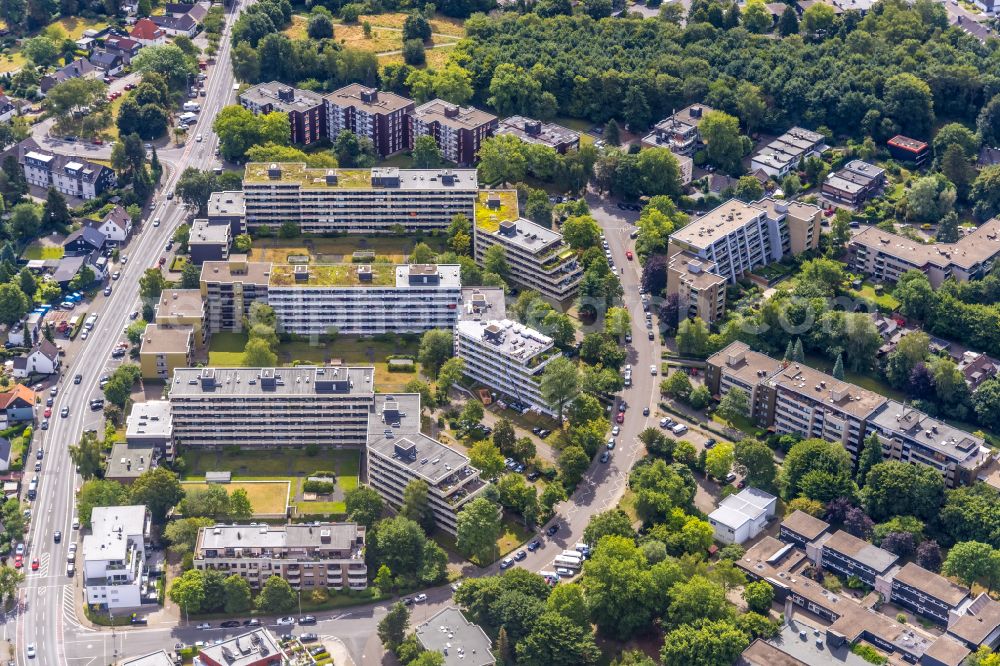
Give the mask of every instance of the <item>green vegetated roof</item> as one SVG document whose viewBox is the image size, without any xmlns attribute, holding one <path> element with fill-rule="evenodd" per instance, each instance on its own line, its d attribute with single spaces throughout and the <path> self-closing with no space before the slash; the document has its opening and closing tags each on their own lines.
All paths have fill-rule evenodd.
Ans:
<svg viewBox="0 0 1000 666">
<path fill-rule="evenodd" d="M 310 168 L 302 163 L 277 163 L 281 171 L 280 182 L 300 183 L 303 188 L 358 189 L 371 189 L 371 169 L 332 169 L 337 176 L 337 183 L 332 185 L 326 183 L 326 175 L 331 169 L 324 168 Z M 272 180 L 267 173 L 271 163 L 248 163 L 245 168 L 244 181 L 253 183 L 260 182 L 267 182 Z"/>
<path fill-rule="evenodd" d="M 489 233 L 495 233 L 499 228 L 500 222 L 518 219 L 519 215 L 518 209 L 517 194 L 515 190 L 480 190 L 477 196 L 475 214 L 477 227 Z M 494 198 L 499 198 L 500 204 L 499 208 L 491 208 L 487 203 Z"/>
<path fill-rule="evenodd" d="M 296 280 L 295 275 L 296 265 L 283 264 L 272 266 L 269 286 L 328 286 L 351 287 L 374 286 L 394 286 L 396 282 L 396 264 L 321 264 L 304 266 L 308 271 L 308 279 Z M 363 267 L 370 268 L 372 280 L 360 280 L 359 269 Z"/>
</svg>

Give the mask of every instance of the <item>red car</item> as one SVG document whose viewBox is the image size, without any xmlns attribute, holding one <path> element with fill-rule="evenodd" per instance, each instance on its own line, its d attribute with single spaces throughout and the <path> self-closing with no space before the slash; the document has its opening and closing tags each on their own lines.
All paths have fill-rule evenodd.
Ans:
<svg viewBox="0 0 1000 666">
<path fill-rule="evenodd" d="M 34 571 L 38 570 L 39 566 L 39 560 L 36 558 L 34 558 L 31 563 L 31 569 Z"/>
<path fill-rule="evenodd" d="M 14 567 L 20 569 L 23 565 L 23 556 L 21 555 L 16 555 L 14 559 Z"/>
<path fill-rule="evenodd" d="M 619 412 L 616 416 L 616 422 L 619 424 L 623 424 L 624 420 L 624 414 L 623 412 Z"/>
<path fill-rule="evenodd" d="M 47 418 L 51 417 L 52 411 L 51 407 L 47 407 L 44 411 L 44 417 Z"/>
<path fill-rule="evenodd" d="M 132 83 L 130 83 L 125 85 L 124 89 L 128 91 L 135 89 L 136 85 Z"/>
<path fill-rule="evenodd" d="M 633 253 L 629 250 L 627 251 L 626 252 L 626 256 L 629 261 L 633 260 Z"/>
</svg>

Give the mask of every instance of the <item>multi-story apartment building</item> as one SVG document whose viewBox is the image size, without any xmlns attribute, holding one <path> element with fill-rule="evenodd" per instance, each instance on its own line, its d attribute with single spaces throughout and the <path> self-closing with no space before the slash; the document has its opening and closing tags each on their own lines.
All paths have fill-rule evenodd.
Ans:
<svg viewBox="0 0 1000 666">
<path fill-rule="evenodd" d="M 912 408 L 798 363 L 783 362 L 753 351 L 743 342 L 734 342 L 708 359 L 705 371 L 706 385 L 712 393 L 721 397 L 734 387 L 742 389 L 749 397 L 750 413 L 746 415 L 760 425 L 782 433 L 793 433 L 842 443 L 852 456 L 856 456 L 865 437 L 874 432 L 879 436 L 885 458 L 930 466 L 940 472 L 949 487 L 973 482 L 992 457 L 981 438 L 948 425 Z"/>
<path fill-rule="evenodd" d="M 891 601 L 946 626 L 961 616 L 962 612 L 973 600 L 968 589 L 955 584 L 946 578 L 925 569 L 912 562 L 906 564 L 894 574 L 891 586 Z"/>
<path fill-rule="evenodd" d="M 333 332 L 352 335 L 373 335 L 385 333 L 418 333 L 437 328 L 452 329 L 458 319 L 462 300 L 461 269 L 459 265 L 326 264 L 322 265 L 272 265 L 266 302 L 274 309 L 281 329 L 299 335 L 324 335 Z"/>
<path fill-rule="evenodd" d="M 49 152 L 42 148 L 32 139 L 25 139 L 14 148 L 28 184 L 46 190 L 51 187 L 65 195 L 86 200 L 96 198 L 116 184 L 116 176 L 111 168 L 76 157 L 68 157 Z"/>
<path fill-rule="evenodd" d="M 784 518 L 779 527 L 779 539 L 783 542 L 793 544 L 804 549 L 830 530 L 830 525 L 824 521 L 800 510 L 796 510 Z"/>
<path fill-rule="evenodd" d="M 897 135 L 887 141 L 887 145 L 890 155 L 895 159 L 903 161 L 913 162 L 917 166 L 921 166 L 930 157 L 930 146 L 925 142 L 910 138 L 903 135 Z"/>
<path fill-rule="evenodd" d="M 684 156 L 691 156 L 701 144 L 701 136 L 698 128 L 705 115 L 714 110 L 702 104 L 690 106 L 658 122 L 650 133 L 642 139 L 641 145 L 645 147 L 666 147 L 674 153 Z"/>
<path fill-rule="evenodd" d="M 298 89 L 274 81 L 267 83 L 262 83 L 248 89 L 239 95 L 240 104 L 256 115 L 282 111 L 288 115 L 290 127 L 290 139 L 292 143 L 308 145 L 327 137 L 326 116 L 323 97 L 319 94 L 309 91 Z"/>
<path fill-rule="evenodd" d="M 466 455 L 420 432 L 420 394 L 387 395 L 375 394 L 374 407 L 368 423 L 367 464 L 370 485 L 390 504 L 397 508 L 402 505 L 404 490 L 411 481 L 418 479 L 425 481 L 429 488 L 428 499 L 438 528 L 455 535 L 457 514 L 466 503 L 481 493 L 487 484 L 480 477 L 480 471 L 471 466 Z"/>
<path fill-rule="evenodd" d="M 752 170 L 760 170 L 772 177 L 781 179 L 788 175 L 804 159 L 815 156 L 820 156 L 828 147 L 822 134 L 798 127 L 794 127 L 758 151 L 753 157 L 751 163 Z"/>
<path fill-rule="evenodd" d="M 517 137 L 525 142 L 549 147 L 562 154 L 579 149 L 580 139 L 579 133 L 556 123 L 545 122 L 516 115 L 500 121 L 496 131 L 497 135 L 509 134 Z"/>
<path fill-rule="evenodd" d="M 155 311 L 155 322 L 159 328 L 182 327 L 191 327 L 195 344 L 202 345 L 206 342 L 205 321 L 205 305 L 200 289 L 166 289 L 161 292 L 160 298 Z"/>
<path fill-rule="evenodd" d="M 365 527 L 352 523 L 317 523 L 269 525 L 263 523 L 254 525 L 221 524 L 200 528 L 194 550 L 194 568 L 198 570 L 215 570 L 227 575 L 239 575 L 257 590 L 272 576 L 282 577 L 296 590 L 327 588 L 361 590 L 367 588 L 367 569 L 364 557 Z"/>
<path fill-rule="evenodd" d="M 551 338 L 527 326 L 506 319 L 481 321 L 469 320 L 459 321 L 455 330 L 455 343 L 456 355 L 464 360 L 466 375 L 506 396 L 555 417 L 556 408 L 548 404 L 542 396 L 539 386 L 541 377 L 548 363 L 562 354 L 554 346 Z"/>
<path fill-rule="evenodd" d="M 694 220 L 670 236 L 668 251 L 669 256 L 667 294 L 678 296 L 681 316 L 698 316 L 711 324 L 723 315 L 725 307 L 725 282 L 734 283 L 742 276 L 756 268 L 779 260 L 788 255 L 796 255 L 819 246 L 822 211 L 816 206 L 795 202 L 785 202 L 766 198 L 750 204 L 733 199 Z"/>
<path fill-rule="evenodd" d="M 225 191 L 223 192 L 214 192 L 210 195 L 207 208 L 207 218 L 210 224 L 228 224 L 230 228 L 230 235 L 234 238 L 246 231 L 245 222 L 246 213 L 244 195 L 242 191 Z"/>
<path fill-rule="evenodd" d="M 926 274 L 932 286 L 937 289 L 948 277 L 963 282 L 982 278 L 993 269 L 1000 251 L 1000 218 L 993 218 L 953 243 L 939 243 L 925 244 L 873 227 L 866 228 L 852 237 L 848 244 L 848 264 L 852 270 L 867 275 L 879 282 L 896 282 L 902 274 L 910 270 L 918 270 Z"/>
<path fill-rule="evenodd" d="M 876 587 L 876 579 L 886 575 L 899 558 L 894 554 L 875 546 L 844 531 L 840 530 L 821 537 L 822 555 L 822 566 L 848 577 L 855 576 L 870 587 Z"/>
<path fill-rule="evenodd" d="M 301 163 L 250 163 L 246 167 L 243 185 L 246 227 L 252 229 L 266 226 L 276 228 L 288 222 L 296 223 L 304 233 L 395 233 L 399 228 L 411 233 L 446 229 L 455 215 L 460 213 L 472 219 L 478 188 L 477 171 L 470 169 L 448 170 L 399 169 L 392 167 L 365 169 L 312 169 Z"/>
<path fill-rule="evenodd" d="M 410 148 L 410 131 L 408 114 L 414 110 L 414 101 L 389 92 L 381 91 L 355 83 L 339 89 L 325 96 L 324 101 L 328 135 L 333 142 L 340 133 L 346 130 L 371 140 L 378 155 L 383 158 Z"/>
<path fill-rule="evenodd" d="M 216 448 L 231 445 L 247 449 L 298 447 L 313 445 L 336 448 L 362 448 L 366 443 L 368 418 L 373 396 L 373 367 L 325 367 L 299 366 L 284 368 L 177 368 L 171 381 L 169 396 L 175 445 Z"/>
<path fill-rule="evenodd" d="M 194 338 L 193 328 L 186 326 L 177 326 L 161 327 L 157 324 L 147 324 L 142 337 L 139 355 L 141 375 L 144 379 L 155 380 L 168 380 L 175 369 L 192 366 L 192 353 Z"/>
<path fill-rule="evenodd" d="M 190 261 L 197 265 L 201 265 L 206 261 L 223 261 L 229 258 L 229 248 L 231 241 L 231 226 L 227 224 L 210 223 L 207 219 L 202 218 L 193 220 L 189 231 L 188 250 L 190 257 Z"/>
<path fill-rule="evenodd" d="M 824 198 L 854 207 L 860 206 L 866 200 L 876 195 L 884 186 L 886 181 L 884 169 L 860 160 L 856 159 L 849 162 L 836 172 L 829 174 L 823 183 L 822 192 Z"/>
<path fill-rule="evenodd" d="M 434 138 L 445 160 L 461 165 L 472 165 L 478 161 L 477 155 L 482 141 L 494 135 L 499 123 L 496 116 L 472 107 L 463 107 L 446 102 L 440 99 L 434 99 L 417 107 L 409 113 L 411 147 L 416 138 L 422 136 L 430 136 Z"/>
<path fill-rule="evenodd" d="M 93 507 L 91 518 L 91 533 L 83 537 L 82 549 L 84 584 L 88 604 L 112 610 L 123 608 L 135 608 L 146 602 L 143 593 L 143 577 L 146 572 L 146 541 L 149 537 L 151 524 L 149 510 L 144 506 Z"/>
<path fill-rule="evenodd" d="M 271 264 L 264 262 L 249 262 L 245 255 L 231 255 L 229 261 L 221 262 L 205 262 L 202 266 L 200 289 L 205 305 L 205 325 L 206 335 L 216 332 L 242 332 L 245 318 L 249 315 L 251 305 L 257 301 L 266 303 Z"/>
<path fill-rule="evenodd" d="M 981 470 L 991 462 L 992 456 L 982 438 L 954 427 L 894 400 L 888 400 L 868 421 L 868 429 L 878 434 L 885 458 L 930 466 L 941 473 L 949 487 L 973 483 Z"/>
<path fill-rule="evenodd" d="M 584 270 L 578 259 L 576 252 L 565 243 L 561 234 L 518 216 L 517 192 L 505 190 L 488 190 L 479 193 L 475 216 L 474 242 L 476 262 L 482 263 L 487 249 L 495 244 L 503 247 L 512 280 L 553 300 L 563 301 L 575 296 Z"/>
</svg>

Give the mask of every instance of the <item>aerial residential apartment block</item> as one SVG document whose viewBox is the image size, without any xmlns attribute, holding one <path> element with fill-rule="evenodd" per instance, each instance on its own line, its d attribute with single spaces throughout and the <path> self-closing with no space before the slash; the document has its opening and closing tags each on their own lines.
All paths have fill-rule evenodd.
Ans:
<svg viewBox="0 0 1000 666">
<path fill-rule="evenodd" d="M 194 343 L 194 329 L 188 326 L 174 326 L 162 327 L 157 324 L 147 324 L 142 337 L 139 358 L 142 378 L 150 380 L 168 380 L 175 369 L 192 366 L 192 351 Z"/>
<path fill-rule="evenodd" d="M 880 192 L 886 183 L 885 170 L 861 160 L 856 159 L 849 162 L 836 172 L 829 174 L 822 185 L 822 194 L 824 198 L 854 207 L 857 207 Z"/>
<path fill-rule="evenodd" d="M 421 333 L 435 328 L 452 329 L 458 320 L 462 297 L 461 270 L 459 265 L 328 264 L 316 265 L 299 264 L 295 265 L 272 265 L 266 301 L 274 310 L 282 330 L 299 335 L 324 335 L 333 332 L 352 335 L 375 335 L 385 333 Z"/>
<path fill-rule="evenodd" d="M 691 222 L 670 236 L 668 250 L 667 295 L 678 295 L 680 317 L 697 316 L 710 323 L 717 321 L 725 311 L 725 283 L 735 283 L 740 277 L 756 268 L 781 260 L 784 256 L 794 256 L 819 246 L 822 211 L 815 205 L 766 199 L 749 204 L 733 199 Z"/>
<path fill-rule="evenodd" d="M 752 158 L 751 167 L 753 171 L 760 170 L 772 177 L 782 179 L 798 166 L 802 160 L 814 156 L 819 157 L 828 147 L 825 143 L 825 137 L 821 134 L 798 127 L 794 127 L 758 151 Z"/>
<path fill-rule="evenodd" d="M 524 142 L 549 147 L 562 154 L 579 149 L 580 141 L 580 133 L 555 123 L 545 122 L 520 116 L 512 116 L 501 121 L 496 131 L 497 135 L 509 134 L 517 137 Z"/>
<path fill-rule="evenodd" d="M 466 375 L 503 395 L 551 416 L 555 416 L 556 409 L 545 402 L 540 390 L 540 381 L 545 368 L 551 360 L 562 355 L 554 346 L 551 338 L 527 326 L 506 319 L 496 320 L 469 320 L 459 321 L 455 332 L 456 355 L 464 360 Z"/>
<path fill-rule="evenodd" d="M 699 126 L 707 113 L 714 110 L 704 105 L 692 105 L 662 120 L 655 125 L 650 133 L 642 139 L 642 147 L 665 147 L 678 155 L 689 156 L 693 154 L 701 144 Z"/>
<path fill-rule="evenodd" d="M 270 576 L 278 576 L 286 580 L 296 591 L 323 588 L 362 590 L 367 587 L 367 569 L 364 557 L 366 527 L 351 523 L 322 523 L 271 525 L 263 523 L 250 525 L 224 524 L 200 528 L 194 550 L 194 569 L 220 571 L 224 576 L 239 575 L 254 589 L 260 589 Z"/>
<path fill-rule="evenodd" d="M 425 481 L 429 488 L 428 498 L 437 527 L 454 535 L 457 531 L 457 514 L 465 504 L 480 494 L 488 486 L 464 454 L 420 432 L 420 394 L 387 395 L 375 394 L 374 409 L 368 424 L 367 459 L 369 483 L 388 503 L 397 508 L 402 505 L 404 490 L 411 481 L 418 479 Z"/>
<path fill-rule="evenodd" d="M 713 394 L 721 397 L 737 386 L 749 396 L 749 418 L 761 426 L 771 428 L 780 433 L 794 433 L 841 443 L 854 458 L 868 434 L 877 433 L 885 458 L 927 465 L 939 471 L 949 487 L 971 483 L 991 460 L 991 453 L 985 448 L 983 439 L 950 426 L 921 412 L 802 364 L 781 361 L 753 351 L 743 342 L 734 342 L 708 359 L 705 371 L 706 385 Z"/>
<path fill-rule="evenodd" d="M 284 368 L 177 368 L 170 383 L 169 399 L 175 444 L 190 447 L 219 448 L 232 445 L 248 449 L 318 446 L 360 449 L 366 444 L 368 416 L 374 391 L 373 382 L 374 370 L 370 367 L 327 367 L 300 366 Z"/>
<path fill-rule="evenodd" d="M 356 83 L 339 89 L 325 96 L 324 103 L 328 135 L 331 141 L 335 141 L 338 135 L 345 130 L 371 140 L 378 156 L 383 158 L 410 148 L 410 131 L 408 114 L 415 108 L 413 101 L 390 92 L 381 91 Z"/>
<path fill-rule="evenodd" d="M 245 223 L 248 230 L 263 227 L 277 228 L 290 221 L 307 233 L 395 233 L 399 229 L 410 232 L 447 229 L 456 213 L 472 219 L 478 187 L 477 171 L 469 169 L 448 170 L 440 169 L 401 169 L 390 167 L 367 169 L 312 169 L 301 163 L 251 163 L 246 166 L 243 184 Z"/>
<path fill-rule="evenodd" d="M 478 153 L 483 140 L 493 135 L 498 126 L 498 118 L 487 112 L 471 107 L 464 107 L 446 102 L 440 99 L 434 99 L 416 107 L 409 115 L 411 148 L 416 138 L 422 136 L 430 136 L 434 138 L 445 160 L 460 165 L 474 165 L 478 160 Z"/>
<path fill-rule="evenodd" d="M 578 259 L 576 252 L 565 243 L 561 234 L 518 216 L 517 192 L 508 190 L 485 190 L 479 193 L 476 207 L 474 235 L 475 259 L 481 265 L 488 248 L 494 245 L 503 247 L 512 280 L 553 300 L 562 301 L 575 296 L 584 270 Z"/>
<path fill-rule="evenodd" d="M 262 262 L 248 262 L 246 255 L 231 255 L 228 261 L 220 262 L 205 262 L 202 266 L 200 289 L 205 305 L 205 322 L 206 336 L 216 332 L 242 332 L 245 318 L 249 316 L 251 306 L 255 301 L 267 302 L 267 293 L 270 276 L 271 264 Z"/>
<path fill-rule="evenodd" d="M 13 148 L 29 185 L 35 186 L 44 190 L 53 187 L 62 194 L 86 200 L 95 198 L 116 185 L 116 177 L 114 171 L 108 167 L 76 157 L 69 157 L 48 152 L 29 137 Z"/>
<path fill-rule="evenodd" d="M 993 218 L 963 236 L 956 243 L 937 243 L 925 244 L 873 227 L 866 228 L 853 236 L 848 244 L 848 264 L 851 270 L 867 275 L 879 282 L 896 282 L 902 274 L 910 270 L 918 270 L 926 274 L 931 285 L 936 289 L 948 278 L 963 282 L 982 278 L 993 269 L 1000 250 L 1000 219 Z"/>
<path fill-rule="evenodd" d="M 289 119 L 291 143 L 308 145 L 327 138 L 326 117 L 323 97 L 315 92 L 298 89 L 273 81 L 253 86 L 239 95 L 240 104 L 256 115 L 277 112 L 287 113 Z"/>
<path fill-rule="evenodd" d="M 93 508 L 91 518 L 91 533 L 84 536 L 81 550 L 83 561 L 83 582 L 86 592 L 87 603 L 111 610 L 137 607 L 147 601 L 143 592 L 143 579 L 146 572 L 146 541 L 149 537 L 151 521 L 149 511 L 144 505 Z"/>
</svg>

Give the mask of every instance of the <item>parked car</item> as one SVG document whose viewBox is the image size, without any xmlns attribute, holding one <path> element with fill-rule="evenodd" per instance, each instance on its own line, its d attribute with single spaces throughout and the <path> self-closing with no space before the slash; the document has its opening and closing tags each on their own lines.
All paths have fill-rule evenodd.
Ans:
<svg viewBox="0 0 1000 666">
<path fill-rule="evenodd" d="M 278 618 L 277 623 L 275 623 L 279 626 L 290 626 L 295 624 L 295 618 L 288 616 L 286 617 L 282 617 Z"/>
<path fill-rule="evenodd" d="M 242 624 L 238 621 L 234 620 L 229 621 L 221 622 L 220 627 L 225 628 L 233 628 L 238 627 Z"/>
<path fill-rule="evenodd" d="M 207 622 L 204 622 L 199 624 L 195 627 L 199 630 L 206 630 L 211 629 L 211 624 Z"/>
<path fill-rule="evenodd" d="M 527 558 L 527 552 L 523 550 L 520 550 L 515 554 L 514 559 L 516 561 L 522 561 Z"/>
<path fill-rule="evenodd" d="M 317 621 L 316 617 L 310 615 L 299 617 L 299 625 L 316 625 Z"/>
<path fill-rule="evenodd" d="M 541 547 L 541 542 L 536 539 L 530 542 L 527 547 L 528 551 L 533 552 Z"/>
<path fill-rule="evenodd" d="M 259 619 L 254 618 L 247 620 L 243 621 L 243 626 L 250 627 L 257 627 L 262 625 Z"/>
<path fill-rule="evenodd" d="M 599 460 L 602 464 L 606 464 L 608 463 L 610 459 L 610 455 L 608 451 L 604 451 L 601 455 L 599 459 Z"/>
<path fill-rule="evenodd" d="M 427 601 L 427 595 L 423 593 L 422 593 L 420 594 L 419 594 L 414 597 L 414 601 L 417 603 L 422 603 Z"/>
<path fill-rule="evenodd" d="M 514 559 L 507 557 L 502 560 L 500 564 L 500 570 L 506 570 L 514 565 Z"/>
<path fill-rule="evenodd" d="M 551 537 L 557 533 L 559 529 L 558 523 L 554 523 L 546 530 L 546 534 Z"/>
</svg>

